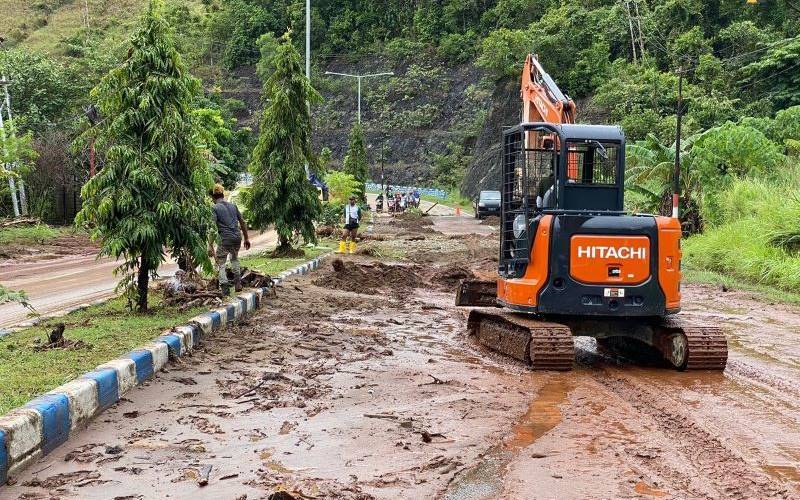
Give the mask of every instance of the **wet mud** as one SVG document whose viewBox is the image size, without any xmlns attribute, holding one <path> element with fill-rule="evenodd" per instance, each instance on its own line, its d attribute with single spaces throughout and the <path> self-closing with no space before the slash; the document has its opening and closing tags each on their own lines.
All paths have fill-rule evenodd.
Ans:
<svg viewBox="0 0 800 500">
<path fill-rule="evenodd" d="M 793 498 L 800 496 L 800 341 L 800 308 L 766 303 L 743 292 L 722 293 L 713 287 L 684 286 L 684 315 L 723 326 L 731 344 L 730 361 L 725 373 L 680 372 L 634 363 L 597 350 L 594 339 L 577 338 L 574 371 L 566 373 L 529 372 L 522 364 L 487 351 L 465 333 L 466 312 L 453 307 L 453 293 L 444 287 L 462 274 L 492 273 L 497 242 L 485 236 L 486 227 L 469 218 L 435 217 L 432 234 L 423 241 L 402 242 L 419 246 L 394 262 L 361 255 L 331 258 L 319 272 L 287 282 L 260 312 L 205 342 L 197 351 L 135 391 L 52 454 L 36 462 L 11 485 L 0 491 L 1 498 L 268 498 L 279 490 L 298 498 L 448 498 L 452 499 L 615 498 Z M 399 229 L 379 217 L 375 233 L 386 238 L 373 244 L 391 246 Z M 210 465 L 207 486 L 199 485 Z"/>
</svg>

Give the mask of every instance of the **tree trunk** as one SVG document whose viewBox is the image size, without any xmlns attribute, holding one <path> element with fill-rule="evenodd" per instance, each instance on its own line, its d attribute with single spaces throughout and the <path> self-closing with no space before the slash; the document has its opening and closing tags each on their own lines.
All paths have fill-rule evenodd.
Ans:
<svg viewBox="0 0 800 500">
<path fill-rule="evenodd" d="M 143 312 L 147 311 L 148 307 L 149 270 L 149 267 L 140 261 L 140 265 L 138 273 L 137 288 L 138 295 L 137 300 L 137 308 L 139 312 Z"/>
</svg>

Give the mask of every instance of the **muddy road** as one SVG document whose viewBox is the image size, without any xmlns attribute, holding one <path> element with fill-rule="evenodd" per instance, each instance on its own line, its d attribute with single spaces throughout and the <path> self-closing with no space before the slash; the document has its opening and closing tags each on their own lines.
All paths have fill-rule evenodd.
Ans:
<svg viewBox="0 0 800 500">
<path fill-rule="evenodd" d="M 724 325 L 732 348 L 726 373 L 681 373 L 629 363 L 598 354 L 591 339 L 579 339 L 574 372 L 534 374 L 513 361 L 488 353 L 465 336 L 465 312 L 454 308 L 452 286 L 464 275 L 492 275 L 496 245 L 491 226 L 467 218 L 437 217 L 434 227 L 378 220 L 374 239 L 361 245 L 363 255 L 329 258 L 318 272 L 287 282 L 266 307 L 237 326 L 214 336 L 191 356 L 128 396 L 71 440 L 0 491 L 0 498 L 163 498 L 256 499 L 287 490 L 296 498 L 526 498 L 800 498 L 800 316 L 796 307 L 762 302 L 747 294 L 700 286 L 685 286 L 686 314 Z M 198 486 L 199 475 L 211 465 L 208 486 Z"/>
</svg>

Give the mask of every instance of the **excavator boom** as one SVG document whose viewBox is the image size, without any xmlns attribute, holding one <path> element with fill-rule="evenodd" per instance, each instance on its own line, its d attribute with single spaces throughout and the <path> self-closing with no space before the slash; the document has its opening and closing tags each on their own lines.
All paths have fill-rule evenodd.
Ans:
<svg viewBox="0 0 800 500">
<path fill-rule="evenodd" d="M 543 122 L 555 124 L 570 124 L 575 122 L 575 103 L 563 93 L 547 72 L 543 68 L 534 54 L 529 54 L 526 59 L 521 80 L 521 97 L 523 105 L 523 112 L 522 121 L 530 123 L 535 122 Z"/>
</svg>

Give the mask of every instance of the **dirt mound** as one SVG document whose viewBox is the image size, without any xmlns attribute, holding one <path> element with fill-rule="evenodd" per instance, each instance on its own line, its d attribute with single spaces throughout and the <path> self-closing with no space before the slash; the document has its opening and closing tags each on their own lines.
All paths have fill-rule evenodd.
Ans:
<svg viewBox="0 0 800 500">
<path fill-rule="evenodd" d="M 430 217 L 417 213 L 407 213 L 409 212 L 399 214 L 389 220 L 387 224 L 394 227 L 417 233 L 431 233 L 436 232 L 433 228 L 433 222 Z"/>
<path fill-rule="evenodd" d="M 499 226 L 501 222 L 500 217 L 496 216 L 490 216 L 485 218 L 480 222 L 482 225 Z"/>
<path fill-rule="evenodd" d="M 461 281 L 465 279 L 475 279 L 476 277 L 474 273 L 468 268 L 461 266 L 449 266 L 445 268 L 437 270 L 430 278 L 433 283 L 439 285 L 443 288 L 455 290 L 455 286 Z"/>
<path fill-rule="evenodd" d="M 335 259 L 331 263 L 331 267 L 322 272 L 320 276 L 313 281 L 313 285 L 347 291 L 368 294 L 388 289 L 395 291 L 404 290 L 415 287 L 421 282 L 419 270 L 416 266 L 391 265 L 378 262 L 370 263 L 360 263 Z"/>
</svg>

